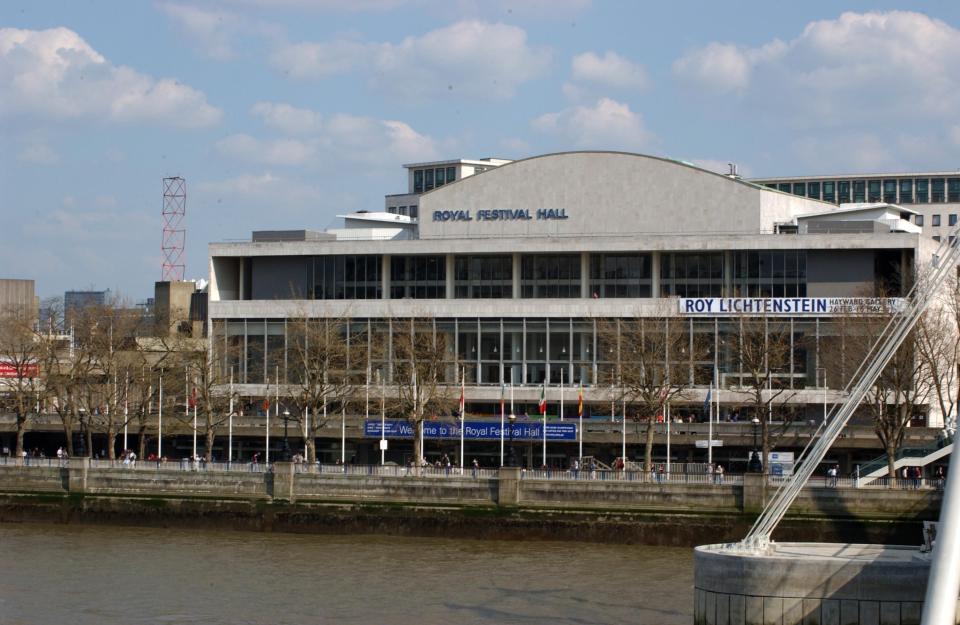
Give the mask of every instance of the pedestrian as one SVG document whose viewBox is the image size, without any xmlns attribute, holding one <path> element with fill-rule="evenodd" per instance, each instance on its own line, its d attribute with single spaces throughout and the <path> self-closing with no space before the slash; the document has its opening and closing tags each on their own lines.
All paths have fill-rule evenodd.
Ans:
<svg viewBox="0 0 960 625">
<path fill-rule="evenodd" d="M 579 459 L 574 459 L 572 466 L 573 473 L 573 477 L 574 479 L 578 479 L 579 472 L 580 468 L 580 464 Z"/>
<path fill-rule="evenodd" d="M 836 466 L 832 466 L 827 469 L 828 485 L 831 487 L 836 487 L 837 483 L 837 474 L 838 470 L 837 470 Z"/>
<path fill-rule="evenodd" d="M 724 470 L 721 464 L 717 463 L 715 467 L 714 474 L 714 480 L 715 484 L 723 485 L 723 478 Z"/>
<path fill-rule="evenodd" d="M 478 459 L 474 458 L 472 464 L 473 466 L 472 470 L 472 474 L 473 478 L 477 478 L 478 474 L 479 466 Z"/>
</svg>

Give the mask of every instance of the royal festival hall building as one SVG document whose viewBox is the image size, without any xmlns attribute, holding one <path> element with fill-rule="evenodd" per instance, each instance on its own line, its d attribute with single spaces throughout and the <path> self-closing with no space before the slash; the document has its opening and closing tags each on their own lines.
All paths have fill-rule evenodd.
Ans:
<svg viewBox="0 0 960 625">
<path fill-rule="evenodd" d="M 464 372 L 467 413 L 471 415 L 497 415 L 504 385 L 512 385 L 517 414 L 535 415 L 542 385 L 555 416 L 563 383 L 565 415 L 577 415 L 577 390 L 582 384 L 587 414 L 597 421 L 610 418 L 618 356 L 607 339 L 619 320 L 666 319 L 690 333 L 691 350 L 669 356 L 673 374 L 688 379 L 690 388 L 673 400 L 674 415 L 701 421 L 715 370 L 719 390 L 710 392 L 723 422 L 736 418 L 748 402 L 739 333 L 744 318 L 773 319 L 789 343 L 791 358 L 771 373 L 772 385 L 781 390 L 773 410 L 790 410 L 792 418 L 805 423 L 822 415 L 825 404 L 839 401 L 840 377 L 823 355 L 838 344 L 840 317 L 862 298 L 902 297 L 918 267 L 931 259 L 937 244 L 917 225 L 917 207 L 874 197 L 840 205 L 833 198 L 803 196 L 772 182 L 761 184 L 707 171 L 686 163 L 644 155 L 613 152 L 569 152 L 517 160 L 487 159 L 408 164 L 406 193 L 386 196 L 383 210 L 342 215 L 344 226 L 336 230 L 259 231 L 247 241 L 210 244 L 209 333 L 214 349 L 230 353 L 236 391 L 249 399 L 271 395 L 289 381 L 290 319 L 348 319 L 356 353 L 371 353 L 371 341 L 384 348 L 377 366 L 389 380 L 395 367 L 390 346 L 396 335 L 412 328 L 445 338 L 448 380 L 455 388 Z M 939 426 L 943 417 L 930 405 L 917 415 L 918 424 Z M 377 445 L 357 434 L 350 448 L 368 459 Z M 557 455 L 576 455 L 572 448 L 556 450 Z"/>
</svg>

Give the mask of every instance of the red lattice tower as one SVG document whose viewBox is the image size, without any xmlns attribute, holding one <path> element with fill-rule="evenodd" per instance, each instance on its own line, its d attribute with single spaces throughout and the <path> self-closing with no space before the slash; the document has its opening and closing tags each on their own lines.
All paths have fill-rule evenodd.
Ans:
<svg viewBox="0 0 960 625">
<path fill-rule="evenodd" d="M 185 267 L 184 254 L 185 248 L 186 230 L 184 224 L 186 208 L 186 188 L 185 179 L 181 177 L 168 177 L 163 179 L 163 226 L 162 251 L 163 255 L 162 274 L 162 281 L 180 281 L 184 279 Z"/>
</svg>

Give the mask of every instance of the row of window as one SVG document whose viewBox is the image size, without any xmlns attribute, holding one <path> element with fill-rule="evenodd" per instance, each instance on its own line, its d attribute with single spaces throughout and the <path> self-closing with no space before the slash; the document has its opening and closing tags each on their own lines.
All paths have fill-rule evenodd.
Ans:
<svg viewBox="0 0 960 625">
<path fill-rule="evenodd" d="M 447 183 L 454 182 L 456 178 L 456 167 L 436 167 L 438 168 L 419 169 L 413 170 L 414 182 L 414 193 L 422 193 L 431 189 L 442 186 Z"/>
<path fill-rule="evenodd" d="M 854 202 L 882 202 L 902 204 L 927 203 L 960 202 L 960 178 L 899 178 L 895 179 L 810 181 L 798 182 L 765 182 L 765 186 L 796 195 L 840 204 Z"/>
<path fill-rule="evenodd" d="M 388 213 L 401 215 L 405 216 L 409 216 L 415 219 L 418 218 L 418 205 L 411 205 L 409 206 L 390 206 L 386 209 Z"/>
<path fill-rule="evenodd" d="M 352 319 L 344 321 L 312 320 L 340 337 L 347 349 L 337 351 L 338 368 L 353 372 L 361 385 L 366 371 L 379 372 L 388 380 L 405 364 L 400 354 L 409 342 L 398 339 L 413 332 L 422 336 L 444 355 L 446 383 L 457 384 L 460 372 L 465 371 L 467 384 L 525 384 L 558 383 L 610 384 L 619 361 L 629 359 L 628 352 L 617 352 L 624 334 L 631 345 L 635 335 L 664 332 L 664 319 L 601 320 L 570 318 L 421 319 Z M 738 352 L 741 337 L 753 344 L 762 344 L 767 336 L 779 346 L 772 368 L 778 384 L 798 388 L 822 384 L 823 377 L 815 378 L 817 370 L 829 364 L 829 386 L 839 388 L 860 364 L 863 340 L 858 330 L 842 320 L 785 319 L 747 326 L 741 320 L 676 318 L 668 321 L 674 333 L 682 333 L 675 344 L 683 346 L 668 355 L 673 373 L 702 386 L 710 384 L 716 363 L 723 387 L 736 387 L 748 366 Z M 298 342 L 303 340 L 300 322 L 291 320 L 237 319 L 214 319 L 212 344 L 225 375 L 240 383 L 297 383 L 298 360 L 304 356 Z"/>
<path fill-rule="evenodd" d="M 754 297 L 806 297 L 806 251 L 759 250 L 735 252 L 732 256 L 732 296 Z M 382 295 L 381 273 L 382 255 L 332 255 L 308 258 L 312 299 L 380 299 Z M 660 273 L 660 297 L 719 297 L 724 295 L 725 275 L 723 252 L 662 253 Z M 588 284 L 590 295 L 596 298 L 643 298 L 652 296 L 652 259 L 649 253 L 590 254 Z M 581 258 L 579 254 L 535 254 L 521 256 L 520 277 L 520 297 L 525 298 L 580 298 L 582 282 Z M 511 255 L 473 255 L 454 257 L 453 297 L 472 299 L 512 298 L 513 294 L 513 264 Z M 446 297 L 447 266 L 444 255 L 390 256 L 390 299 L 441 299 Z M 284 299 L 295 296 L 297 288 L 277 291 L 277 297 Z"/>
<path fill-rule="evenodd" d="M 931 217 L 931 227 L 937 227 L 941 226 L 941 214 L 933 214 Z M 948 226 L 951 227 L 957 225 L 957 214 L 948 214 Z M 924 215 L 916 215 L 914 219 L 916 226 L 924 226 Z"/>
</svg>

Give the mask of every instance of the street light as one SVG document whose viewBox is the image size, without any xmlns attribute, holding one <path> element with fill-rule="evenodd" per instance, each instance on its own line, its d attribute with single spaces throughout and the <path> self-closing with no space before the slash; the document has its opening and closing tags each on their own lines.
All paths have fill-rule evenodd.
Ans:
<svg viewBox="0 0 960 625">
<path fill-rule="evenodd" d="M 748 464 L 748 472 L 755 473 L 759 473 L 763 471 L 762 463 L 757 450 L 757 437 L 760 421 L 755 415 L 751 420 L 753 432 L 753 449 Z"/>
<path fill-rule="evenodd" d="M 818 383 L 821 378 L 819 373 L 822 372 L 822 377 L 823 383 L 822 387 L 823 399 L 823 423 L 826 427 L 827 417 L 827 390 L 826 369 L 822 367 L 818 367 L 816 370 L 818 379 Z"/>
<path fill-rule="evenodd" d="M 510 426 L 509 427 L 509 449 L 508 466 L 512 467 L 515 466 L 515 457 L 513 443 L 514 424 L 516 420 L 516 416 L 512 411 L 508 417 Z"/>
<path fill-rule="evenodd" d="M 284 428 L 283 451 L 283 457 L 284 461 L 289 462 L 291 459 L 291 453 L 289 445 L 288 432 L 288 424 L 290 413 L 288 409 L 285 409 L 283 413 Z"/>
</svg>

